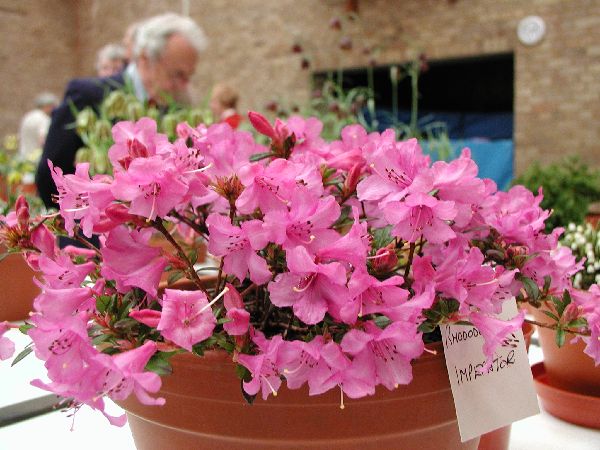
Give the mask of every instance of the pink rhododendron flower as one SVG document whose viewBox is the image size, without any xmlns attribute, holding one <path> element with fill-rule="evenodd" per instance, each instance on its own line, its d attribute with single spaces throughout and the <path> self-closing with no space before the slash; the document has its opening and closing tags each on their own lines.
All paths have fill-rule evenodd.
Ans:
<svg viewBox="0 0 600 450">
<path fill-rule="evenodd" d="M 157 134 L 157 126 L 154 120 L 147 118 L 142 118 L 136 122 L 119 122 L 113 127 L 112 132 L 114 140 L 114 145 L 108 150 L 108 155 L 113 167 L 118 170 L 127 170 L 131 162 L 137 158 L 147 158 L 156 154 L 157 145 L 168 143 L 167 136 Z"/>
<path fill-rule="evenodd" d="M 15 346 L 13 342 L 9 339 L 3 335 L 11 328 L 6 321 L 0 323 L 0 361 L 5 360 L 9 358 L 13 355 L 15 350 Z"/>
<path fill-rule="evenodd" d="M 335 262 L 327 264 L 316 264 L 305 248 L 300 246 L 287 251 L 287 261 L 290 272 L 278 275 L 268 287 L 272 303 L 278 307 L 292 306 L 295 314 L 299 319 L 308 324 L 314 324 L 322 320 L 327 312 L 335 313 L 348 299 L 348 292 L 345 287 L 346 281 L 346 271 L 340 263 Z"/>
<path fill-rule="evenodd" d="M 156 297 L 158 284 L 164 268 L 167 264 L 167 260 L 163 257 L 160 249 L 147 245 L 150 235 L 150 230 L 129 232 L 125 226 L 120 226 L 110 231 L 105 247 L 101 251 L 104 262 L 101 273 L 105 278 L 115 280 L 119 291 L 124 293 L 131 287 L 138 287 Z"/>
<path fill-rule="evenodd" d="M 399 200 L 405 196 L 407 188 L 411 185 L 417 174 L 426 169 L 429 163 L 429 157 L 423 155 L 422 151 L 416 139 L 411 139 L 405 142 L 391 143 L 384 142 L 371 154 L 367 156 L 367 161 L 373 173 L 357 185 L 358 198 L 362 201 L 366 200 L 383 201 L 384 205 L 387 201 Z"/>
<path fill-rule="evenodd" d="M 238 291 L 231 284 L 227 283 L 226 285 L 229 289 L 224 296 L 224 304 L 226 311 L 226 317 L 230 321 L 223 324 L 223 327 L 228 334 L 233 336 L 246 334 L 248 332 L 250 319 L 250 314 L 244 307 L 243 300 Z"/>
<path fill-rule="evenodd" d="M 319 371 L 319 364 L 324 364 L 320 359 L 320 352 L 325 343 L 323 336 L 317 336 L 309 342 L 297 340 L 291 341 L 283 341 L 278 352 L 278 357 L 279 371 L 283 374 L 286 379 L 286 384 L 289 389 L 295 389 L 299 388 L 308 382 L 310 390 L 312 387 L 313 379 L 313 375 Z"/>
<path fill-rule="evenodd" d="M 98 355 L 97 359 L 102 361 L 110 371 L 104 381 L 105 385 L 104 388 L 110 397 L 116 400 L 122 400 L 126 398 L 133 392 L 141 403 L 147 405 L 163 405 L 165 402 L 164 398 L 153 398 L 147 392 L 153 393 L 157 392 L 161 386 L 161 381 L 160 376 L 155 373 L 144 370 L 146 365 L 152 356 L 157 350 L 157 344 L 153 341 L 147 341 L 141 346 L 131 350 L 108 357 L 104 354 Z"/>
<path fill-rule="evenodd" d="M 300 245 L 309 246 L 314 242 L 317 247 L 322 245 L 322 241 L 326 242 L 338 236 L 336 232 L 328 228 L 339 218 L 340 208 L 334 197 L 330 196 L 320 198 L 303 189 L 297 189 L 292 197 L 289 210 L 273 210 L 266 213 L 264 218 L 265 228 L 269 233 L 269 240 L 281 245 L 286 250 Z"/>
<path fill-rule="evenodd" d="M 372 366 L 366 365 L 363 361 L 355 360 L 351 360 L 342 350 L 339 344 L 331 341 L 324 345 L 320 351 L 320 363 L 313 370 L 311 374 L 312 386 L 311 384 L 310 395 L 317 395 L 339 386 L 343 393 L 352 398 L 358 398 L 375 394 L 376 377 Z M 343 396 L 339 407 L 343 408 Z"/>
<path fill-rule="evenodd" d="M 454 202 L 438 200 L 430 195 L 419 193 L 407 195 L 405 202 L 391 202 L 386 205 L 384 212 L 386 218 L 390 224 L 394 225 L 392 234 L 413 243 L 423 237 L 433 244 L 440 244 L 457 236 L 447 222 L 453 219 L 457 214 Z"/>
<path fill-rule="evenodd" d="M 403 303 L 408 298 L 409 292 L 399 287 L 404 281 L 401 276 L 396 276 L 380 281 L 367 273 L 356 270 L 353 274 L 348 284 L 350 297 L 352 300 L 346 303 L 341 307 L 340 314 L 341 318 L 347 323 L 354 324 L 359 317 L 374 313 L 380 313 L 386 315 L 389 311 Z"/>
<path fill-rule="evenodd" d="M 484 204 L 481 212 L 487 223 L 498 231 L 508 243 L 518 242 L 527 246 L 544 227 L 544 222 L 550 213 L 541 209 L 539 205 L 543 198 L 541 190 L 538 197 L 522 186 L 515 186 L 505 193 L 499 191 Z"/>
<path fill-rule="evenodd" d="M 216 323 L 216 320 L 210 307 L 206 295 L 200 291 L 185 291 L 173 289 L 166 289 L 162 299 L 162 312 L 157 328 L 164 337 L 172 341 L 183 348 L 192 351 L 192 346 L 206 339 L 211 335 Z"/>
<path fill-rule="evenodd" d="M 281 383 L 280 375 L 277 369 L 277 361 L 279 349 L 282 343 L 282 337 L 278 335 L 270 340 L 265 339 L 261 332 L 253 332 L 253 340 L 258 346 L 260 352 L 256 355 L 238 354 L 238 362 L 249 370 L 253 379 L 249 382 L 244 381 L 243 384 L 244 391 L 250 395 L 256 395 L 260 390 L 262 393 L 262 398 L 265 399 L 271 394 L 276 396 Z"/>
<path fill-rule="evenodd" d="M 160 321 L 162 313 L 159 311 L 147 309 L 142 309 L 140 310 L 132 310 L 129 312 L 129 316 L 138 321 L 150 327 L 157 327 Z"/>
<path fill-rule="evenodd" d="M 44 279 L 47 285 L 52 288 L 63 288 L 76 287 L 80 286 L 83 281 L 95 268 L 95 263 L 90 261 L 82 264 L 74 264 L 71 257 L 63 253 L 58 255 L 53 259 L 49 258 L 42 254 L 38 260 L 39 270 L 44 273 Z"/>
<path fill-rule="evenodd" d="M 254 164 L 243 167 L 238 171 L 239 177 L 245 188 L 236 202 L 236 206 L 241 213 L 248 214 L 259 208 L 264 212 L 276 210 L 285 210 L 288 203 L 291 199 L 297 185 L 301 185 L 316 195 L 320 195 L 323 190 L 321 174 L 315 167 L 307 167 L 282 159 L 275 159 L 266 168 L 261 164 Z"/>
<path fill-rule="evenodd" d="M 56 289 L 39 284 L 43 291 L 34 299 L 34 309 L 46 318 L 59 321 L 63 318 L 83 311 L 95 309 L 95 300 L 92 296 L 92 289 L 88 287 L 78 287 L 58 288 Z"/>
<path fill-rule="evenodd" d="M 268 241 L 261 221 L 255 220 L 244 222 L 241 227 L 233 226 L 228 218 L 217 214 L 211 214 L 206 221 L 210 234 L 208 249 L 213 255 L 224 257 L 224 271 L 235 275 L 239 280 L 243 280 L 248 272 L 252 281 L 258 284 L 262 284 L 270 280 L 272 275 L 265 260 L 256 254 L 256 250 L 262 250 Z"/>
<path fill-rule="evenodd" d="M 91 237 L 94 224 L 100 217 L 100 211 L 106 207 L 114 198 L 111 193 L 110 177 L 100 176 L 89 179 L 89 163 L 82 163 L 77 165 L 75 174 L 63 175 L 62 169 L 53 166 L 52 162 L 48 160 L 50 170 L 58 191 L 58 202 L 62 216 L 65 220 L 65 228 L 72 237 L 75 221 L 80 220 L 83 233 L 86 237 Z"/>
<path fill-rule="evenodd" d="M 115 175 L 115 181 L 111 189 L 116 199 L 131 202 L 129 213 L 139 215 L 154 221 L 157 217 L 164 217 L 180 202 L 188 191 L 188 186 L 179 178 L 178 173 L 172 165 L 167 164 L 163 158 L 156 156 L 149 158 L 138 158 L 133 161 L 126 172 L 120 172 Z"/>
<path fill-rule="evenodd" d="M 391 324 L 382 330 L 371 322 L 366 322 L 364 331 L 355 329 L 348 332 L 342 340 L 341 347 L 344 352 L 354 355 L 354 362 L 366 367 L 371 367 L 377 378 L 377 382 L 382 384 L 390 390 L 395 388 L 402 384 L 409 384 L 412 379 L 412 368 L 409 362 L 422 354 L 424 347 L 421 334 L 416 332 L 416 325 L 398 322 Z"/>
<path fill-rule="evenodd" d="M 521 310 L 517 316 L 510 320 L 505 321 L 482 313 L 474 312 L 470 314 L 469 319 L 479 331 L 484 339 L 483 351 L 486 357 L 486 362 L 482 370 L 483 373 L 489 369 L 493 361 L 496 349 L 502 345 L 510 334 L 520 329 L 522 325 L 525 315 L 524 310 Z"/>
</svg>

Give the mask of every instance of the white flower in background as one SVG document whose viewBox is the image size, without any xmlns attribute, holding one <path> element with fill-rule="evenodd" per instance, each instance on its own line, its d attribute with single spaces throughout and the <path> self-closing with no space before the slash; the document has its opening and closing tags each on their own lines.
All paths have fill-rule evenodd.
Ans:
<svg viewBox="0 0 600 450">
<path fill-rule="evenodd" d="M 573 277 L 573 286 L 580 289 L 588 289 L 592 283 L 600 283 L 600 246 L 600 240 L 599 233 L 600 229 L 596 229 L 590 224 L 577 225 L 571 222 L 566 228 L 566 232 L 561 239 L 561 244 L 567 247 L 571 248 L 578 261 L 584 259 L 584 265 L 581 271 Z"/>
</svg>

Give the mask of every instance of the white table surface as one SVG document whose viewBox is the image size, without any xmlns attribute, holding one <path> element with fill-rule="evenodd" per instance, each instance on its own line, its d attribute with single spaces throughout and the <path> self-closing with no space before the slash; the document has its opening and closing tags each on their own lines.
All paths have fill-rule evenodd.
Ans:
<svg viewBox="0 0 600 450">
<path fill-rule="evenodd" d="M 0 428 L 0 450 L 27 450 L 37 448 L 48 450 L 69 450 L 73 449 L 96 450 L 135 450 L 134 444 L 127 424 L 122 428 L 111 426 L 103 415 L 84 406 L 72 419 L 62 412 L 53 412 L 8 426 Z M 541 414 L 513 423 L 509 450 L 600 450 L 600 431 L 576 426 L 555 418 L 542 410 Z M 28 385 L 30 380 L 37 377 L 43 378 L 45 371 L 42 363 L 31 354 L 11 369 L 10 364 L 12 359 L 0 362 L 0 408 L 15 403 L 41 396 L 48 393 Z M 11 330 L 6 335 L 16 343 L 17 353 L 30 341 L 17 330 Z M 537 347 L 532 345 L 529 352 L 531 364 L 541 361 L 542 357 L 541 350 Z M 121 409 L 112 403 L 108 411 L 118 415 Z"/>
</svg>

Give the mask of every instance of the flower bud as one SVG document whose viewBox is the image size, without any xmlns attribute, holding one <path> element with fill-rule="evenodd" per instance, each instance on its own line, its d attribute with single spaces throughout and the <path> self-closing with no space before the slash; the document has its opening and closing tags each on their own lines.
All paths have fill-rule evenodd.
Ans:
<svg viewBox="0 0 600 450">
<path fill-rule="evenodd" d="M 372 266 L 374 271 L 379 274 L 383 274 L 391 272 L 394 268 L 398 262 L 398 258 L 392 246 L 388 246 L 379 249 L 376 254 L 372 261 Z"/>
<path fill-rule="evenodd" d="M 17 200 L 15 204 L 15 209 L 16 213 L 17 221 L 20 227 L 24 229 L 28 229 L 30 216 L 29 211 L 29 206 L 24 196 L 20 195 Z"/>
<path fill-rule="evenodd" d="M 193 109 L 189 111 L 188 116 L 188 122 L 192 125 L 190 126 L 195 127 L 197 126 L 203 122 L 203 114 L 201 110 L 197 109 Z"/>
<path fill-rule="evenodd" d="M 91 133 L 94 129 L 95 123 L 97 119 L 96 114 L 92 108 L 86 107 L 81 111 L 77 114 L 75 123 L 76 127 L 77 134 Z"/>
<path fill-rule="evenodd" d="M 130 214 L 128 209 L 125 205 L 116 203 L 110 205 L 106 207 L 105 212 L 106 216 L 111 220 L 119 224 L 134 220 L 137 216 Z"/>
<path fill-rule="evenodd" d="M 178 121 L 174 114 L 167 114 L 162 118 L 161 127 L 162 131 L 169 136 L 174 136 L 176 132 L 176 128 Z"/>
<path fill-rule="evenodd" d="M 227 199 L 231 206 L 233 205 L 244 189 L 243 185 L 236 174 L 231 177 L 217 177 L 216 182 L 214 186 L 216 193 Z"/>
<path fill-rule="evenodd" d="M 98 140 L 104 140 L 102 141 L 108 140 L 112 138 L 112 127 L 110 122 L 106 120 L 100 120 L 95 123 L 94 129 L 94 133 Z"/>
<path fill-rule="evenodd" d="M 258 113 L 253 111 L 248 111 L 248 117 L 252 125 L 259 133 L 271 138 L 271 139 L 275 139 L 275 131 L 267 119 L 262 115 Z"/>
<path fill-rule="evenodd" d="M 343 191 L 343 196 L 346 198 L 350 196 L 355 190 L 361 175 L 363 165 L 360 163 L 356 163 L 350 169 L 344 182 Z"/>
<path fill-rule="evenodd" d="M 581 315 L 582 311 L 580 307 L 574 303 L 569 303 L 564 310 L 562 315 L 560 319 L 560 322 L 565 325 L 576 319 Z"/>
<path fill-rule="evenodd" d="M 144 116 L 144 112 L 143 107 L 141 103 L 137 101 L 134 101 L 127 104 L 127 118 L 132 121 L 137 121 L 142 117 Z"/>
<path fill-rule="evenodd" d="M 529 250 L 527 246 L 520 246 L 512 245 L 507 249 L 507 253 L 510 258 L 513 258 L 517 256 L 524 256 L 528 254 Z"/>
<path fill-rule="evenodd" d="M 126 118 L 128 110 L 127 105 L 128 101 L 127 96 L 123 91 L 119 90 L 115 90 L 108 94 L 108 95 L 104 101 L 102 106 L 106 115 L 108 119 Z"/>
</svg>

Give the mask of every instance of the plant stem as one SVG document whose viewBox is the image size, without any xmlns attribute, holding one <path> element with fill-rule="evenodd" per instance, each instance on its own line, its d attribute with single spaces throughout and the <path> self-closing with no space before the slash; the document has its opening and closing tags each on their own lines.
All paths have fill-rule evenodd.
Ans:
<svg viewBox="0 0 600 450">
<path fill-rule="evenodd" d="M 410 129 L 411 137 L 417 137 L 418 132 L 417 131 L 418 102 L 418 84 L 419 72 L 417 62 L 411 62 L 409 68 L 409 75 L 411 79 L 411 108 Z"/>
<path fill-rule="evenodd" d="M 407 263 L 404 274 L 404 279 L 407 279 L 410 272 L 410 268 L 411 268 L 414 255 L 416 247 L 416 243 L 411 243 L 410 246 L 409 255 Z"/>
<path fill-rule="evenodd" d="M 398 81 L 397 66 L 394 71 L 394 75 L 391 77 L 392 91 L 392 112 L 394 119 L 394 123 L 396 126 L 398 119 Z"/>
<path fill-rule="evenodd" d="M 163 234 L 176 250 L 179 257 L 185 262 L 188 267 L 187 271 L 190 278 L 196 285 L 196 286 L 208 296 L 209 296 L 208 291 L 204 288 L 203 283 L 196 272 L 193 265 L 183 250 L 175 240 L 164 226 L 161 219 L 157 218 L 156 220 L 152 222 L 153 227 Z"/>
<path fill-rule="evenodd" d="M 376 131 L 377 124 L 377 120 L 375 116 L 375 110 L 376 112 L 375 103 L 374 78 L 373 67 L 369 65 L 367 68 L 368 85 L 369 93 L 369 97 L 367 104 L 371 118 L 371 131 Z"/>
<path fill-rule="evenodd" d="M 180 214 L 176 211 L 172 211 L 169 215 L 170 215 L 181 221 L 187 225 L 200 235 L 203 239 L 207 240 L 207 237 L 204 230 L 200 227 L 200 225 L 192 221 L 184 216 Z"/>
<path fill-rule="evenodd" d="M 540 327 L 549 329 L 556 330 L 557 328 L 555 324 L 542 323 L 532 319 L 524 319 L 524 321 L 529 323 Z M 568 328 L 562 328 L 565 332 L 577 335 L 584 336 L 588 336 L 592 335 L 590 330 L 585 331 L 581 331 L 575 330 Z"/>
</svg>

